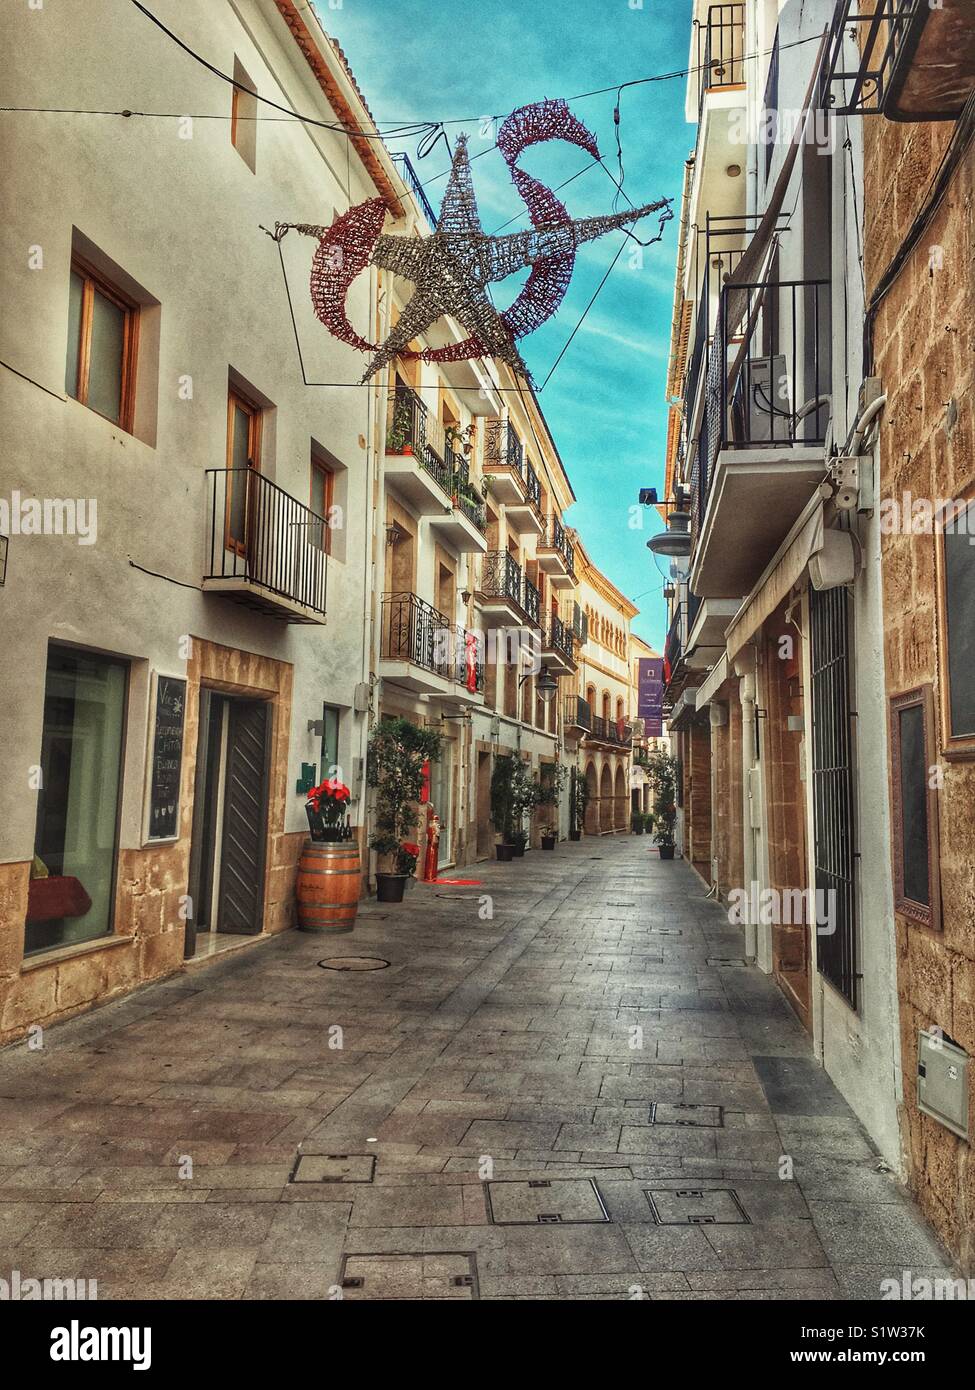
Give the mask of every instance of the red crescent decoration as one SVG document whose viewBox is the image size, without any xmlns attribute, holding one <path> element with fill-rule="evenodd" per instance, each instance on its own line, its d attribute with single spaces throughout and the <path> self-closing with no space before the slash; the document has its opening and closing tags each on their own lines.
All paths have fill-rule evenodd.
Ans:
<svg viewBox="0 0 975 1390">
<path fill-rule="evenodd" d="M 364 352 L 376 352 L 379 345 L 370 343 L 358 334 L 347 317 L 345 306 L 348 289 L 357 275 L 369 265 L 374 246 L 381 232 L 387 208 L 381 197 L 357 205 L 335 220 L 319 243 L 313 257 L 311 275 L 311 295 L 316 316 L 336 338 Z"/>
</svg>

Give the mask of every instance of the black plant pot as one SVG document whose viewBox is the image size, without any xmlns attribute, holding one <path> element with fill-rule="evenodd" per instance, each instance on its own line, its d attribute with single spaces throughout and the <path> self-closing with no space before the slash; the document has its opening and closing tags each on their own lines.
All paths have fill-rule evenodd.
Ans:
<svg viewBox="0 0 975 1390">
<path fill-rule="evenodd" d="M 569 833 L 569 837 L 571 841 L 577 842 L 581 840 L 581 831 L 577 829 L 572 829 Z"/>
<path fill-rule="evenodd" d="M 661 860 L 674 860 L 675 854 L 675 845 L 659 845 L 659 856 Z"/>
<path fill-rule="evenodd" d="M 553 835 L 543 835 L 541 838 L 541 849 L 547 851 L 554 851 L 556 844 L 556 837 Z"/>
<path fill-rule="evenodd" d="M 377 873 L 376 877 L 377 885 L 377 901 L 385 903 L 402 903 L 407 879 L 407 875 L 393 874 L 383 874 Z"/>
<path fill-rule="evenodd" d="M 513 859 L 515 847 L 510 844 L 498 843 L 496 847 L 497 860 L 503 862 L 509 862 Z"/>
<path fill-rule="evenodd" d="M 512 846 L 513 854 L 512 858 L 519 858 L 524 857 L 525 853 L 526 845 L 524 841 L 516 841 Z"/>
<path fill-rule="evenodd" d="M 638 835 L 643 835 L 645 832 L 644 828 L 641 824 L 641 826 L 635 826 L 631 827 L 633 834 Z"/>
</svg>

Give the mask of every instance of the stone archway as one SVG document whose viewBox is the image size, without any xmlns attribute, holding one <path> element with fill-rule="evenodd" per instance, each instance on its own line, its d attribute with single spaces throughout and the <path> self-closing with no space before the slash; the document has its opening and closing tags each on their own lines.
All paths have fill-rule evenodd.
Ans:
<svg viewBox="0 0 975 1390">
<path fill-rule="evenodd" d="M 585 833 L 595 835 L 599 833 L 599 808 L 597 775 L 594 762 L 590 761 L 585 769 L 585 777 L 588 795 L 584 824 Z"/>
<path fill-rule="evenodd" d="M 603 764 L 600 776 L 599 803 L 599 828 L 601 834 L 613 830 L 613 784 L 611 770 L 608 762 Z"/>
<path fill-rule="evenodd" d="M 617 763 L 615 776 L 614 821 L 616 829 L 625 829 L 627 824 L 628 797 L 625 774 L 622 763 Z"/>
</svg>

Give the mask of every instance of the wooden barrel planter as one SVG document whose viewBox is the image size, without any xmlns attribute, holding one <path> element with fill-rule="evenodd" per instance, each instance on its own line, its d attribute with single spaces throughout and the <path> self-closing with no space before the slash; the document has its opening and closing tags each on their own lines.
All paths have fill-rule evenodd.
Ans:
<svg viewBox="0 0 975 1390">
<path fill-rule="evenodd" d="M 356 841 L 318 842 L 308 839 L 305 844 L 299 861 L 296 888 L 298 927 L 304 931 L 337 934 L 353 931 L 357 913 L 361 884 L 361 868 Z"/>
</svg>

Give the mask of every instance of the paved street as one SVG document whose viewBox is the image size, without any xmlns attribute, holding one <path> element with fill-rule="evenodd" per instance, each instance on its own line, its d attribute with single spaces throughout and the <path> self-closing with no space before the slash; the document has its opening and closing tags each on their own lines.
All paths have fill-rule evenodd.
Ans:
<svg viewBox="0 0 975 1390">
<path fill-rule="evenodd" d="M 948 1274 L 943 1254 L 877 1159 L 771 981 L 743 963 L 741 938 L 684 863 L 661 864 L 644 838 L 587 839 L 507 865 L 479 865 L 483 887 L 414 886 L 403 906 L 363 905 L 355 934 L 331 938 L 294 933 L 244 949 L 48 1032 L 42 1052 L 18 1044 L 0 1057 L 0 1274 L 97 1278 L 99 1298 L 327 1298 L 339 1283 L 344 1298 L 626 1298 L 677 1299 L 878 1297 L 880 1278 Z M 374 972 L 321 970 L 319 960 L 353 954 L 380 957 L 390 965 Z M 493 920 L 478 918 L 483 893 L 493 898 Z"/>
</svg>

